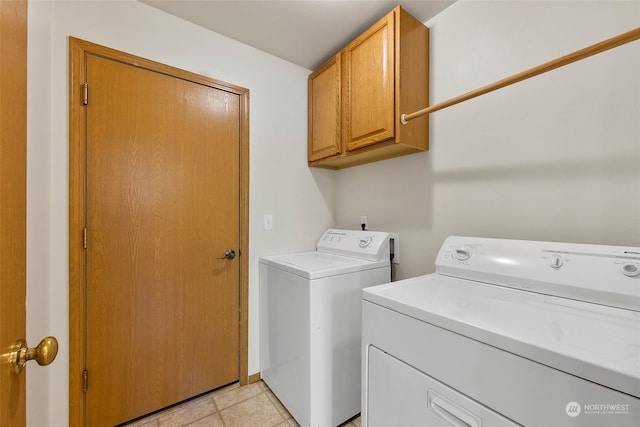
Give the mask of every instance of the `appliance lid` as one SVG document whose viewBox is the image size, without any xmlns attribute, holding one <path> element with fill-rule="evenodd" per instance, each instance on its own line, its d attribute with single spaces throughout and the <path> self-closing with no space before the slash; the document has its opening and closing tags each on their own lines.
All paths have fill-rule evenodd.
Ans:
<svg viewBox="0 0 640 427">
<path fill-rule="evenodd" d="M 403 314 L 574 375 L 635 396 L 640 397 L 640 313 L 601 305 L 486 284 L 434 274 L 363 289 L 363 299 Z"/>
<path fill-rule="evenodd" d="M 370 231 L 330 229 L 323 233 L 316 246 L 318 252 L 328 253 L 372 261 L 387 261 L 390 259 L 389 246 L 389 236 L 387 232 Z"/>
<path fill-rule="evenodd" d="M 291 273 L 311 280 L 339 275 L 377 268 L 389 267 L 390 263 L 388 258 L 383 261 L 371 261 L 320 252 L 303 252 L 298 253 L 261 257 L 260 262 L 267 265 L 287 271 Z"/>
</svg>

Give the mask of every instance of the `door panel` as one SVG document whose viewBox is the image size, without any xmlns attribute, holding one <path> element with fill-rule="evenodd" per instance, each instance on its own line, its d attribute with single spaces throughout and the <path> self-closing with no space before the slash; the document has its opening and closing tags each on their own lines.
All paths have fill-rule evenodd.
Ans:
<svg viewBox="0 0 640 427">
<path fill-rule="evenodd" d="M 9 350 L 16 340 L 25 338 L 26 252 L 26 128 L 27 107 L 26 103 L 27 57 L 27 1 L 0 1 L 0 88 L 0 356 L 0 426 L 25 426 L 25 374 L 16 375 L 10 371 L 8 356 Z"/>
<path fill-rule="evenodd" d="M 309 109 L 308 128 L 308 161 L 318 160 L 341 153 L 341 60 L 341 54 L 338 53 L 308 77 L 308 105 Z"/>
<path fill-rule="evenodd" d="M 354 150 L 392 138 L 395 134 L 394 116 L 395 112 L 394 83 L 395 79 L 394 62 L 395 47 L 394 42 L 394 14 L 390 13 L 348 45 L 343 51 L 345 65 L 343 69 L 345 94 L 343 98 L 344 130 L 344 140 L 348 151 Z"/>
<path fill-rule="evenodd" d="M 86 71 L 89 94 L 87 109 L 86 178 L 86 368 L 89 374 L 89 386 L 86 396 L 86 424 L 92 426 L 112 426 L 237 380 L 239 376 L 239 260 L 219 260 L 227 249 L 240 250 L 240 98 L 237 94 L 94 55 L 86 55 Z"/>
</svg>

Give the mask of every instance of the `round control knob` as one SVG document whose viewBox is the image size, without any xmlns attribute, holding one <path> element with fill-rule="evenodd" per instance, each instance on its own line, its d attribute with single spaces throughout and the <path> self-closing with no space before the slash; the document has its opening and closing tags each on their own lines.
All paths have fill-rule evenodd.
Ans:
<svg viewBox="0 0 640 427">
<path fill-rule="evenodd" d="M 550 265 L 551 267 L 557 269 L 561 267 L 562 267 L 564 261 L 560 255 L 553 255 L 551 256 Z"/>
<path fill-rule="evenodd" d="M 624 264 L 621 268 L 621 272 L 625 275 L 630 277 L 634 277 L 640 275 L 640 269 L 638 266 L 634 264 L 628 263 L 629 264 Z"/>
<path fill-rule="evenodd" d="M 359 246 L 360 248 L 364 248 L 368 247 L 371 243 L 373 239 L 372 237 L 364 237 L 359 239 Z"/>
<path fill-rule="evenodd" d="M 453 254 L 456 259 L 462 261 L 469 259 L 472 255 L 472 252 L 470 248 L 466 247 L 459 247 L 455 249 Z"/>
</svg>

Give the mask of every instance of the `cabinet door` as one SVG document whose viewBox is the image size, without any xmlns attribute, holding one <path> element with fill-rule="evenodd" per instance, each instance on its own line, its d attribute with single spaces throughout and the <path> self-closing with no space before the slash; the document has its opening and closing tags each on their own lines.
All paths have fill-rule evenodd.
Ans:
<svg viewBox="0 0 640 427">
<path fill-rule="evenodd" d="M 394 12 L 391 12 L 350 44 L 342 51 L 344 56 L 343 95 L 343 136 L 346 148 L 349 151 L 389 139 L 394 137 L 394 83 L 395 79 L 394 60 L 395 47 L 394 42 Z"/>
<path fill-rule="evenodd" d="M 340 139 L 341 135 L 341 54 L 339 53 L 309 76 L 308 85 L 308 115 L 308 160 L 313 161 L 336 155 L 341 153 Z"/>
</svg>

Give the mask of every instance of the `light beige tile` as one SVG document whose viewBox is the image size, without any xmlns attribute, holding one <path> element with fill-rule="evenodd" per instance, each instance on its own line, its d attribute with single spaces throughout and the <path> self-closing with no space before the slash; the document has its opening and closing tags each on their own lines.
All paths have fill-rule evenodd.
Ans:
<svg viewBox="0 0 640 427">
<path fill-rule="evenodd" d="M 230 389 L 231 390 L 223 390 L 213 392 L 213 398 L 218 410 L 221 410 L 262 393 L 261 387 L 259 383 L 254 383 L 249 385 Z"/>
<path fill-rule="evenodd" d="M 268 386 L 264 381 L 260 380 L 258 383 L 263 391 L 267 391 L 270 390 Z"/>
<path fill-rule="evenodd" d="M 220 414 L 226 427 L 265 427 L 274 426 L 284 421 L 283 417 L 263 392 L 257 395 L 225 409 L 220 410 Z"/>
<path fill-rule="evenodd" d="M 127 426 L 125 427 L 157 427 L 158 425 L 158 416 L 152 416 L 150 417 L 144 418 L 135 422 L 130 423 L 125 425 Z"/>
<path fill-rule="evenodd" d="M 276 427 L 300 427 L 298 423 L 293 419 L 288 419 L 290 420 L 285 420 L 285 421 L 277 425 Z"/>
<path fill-rule="evenodd" d="M 361 427 L 361 417 L 359 416 L 352 420 L 352 424 L 356 427 Z"/>
<path fill-rule="evenodd" d="M 239 382 L 235 382 L 223 387 L 218 389 L 213 392 L 213 394 L 220 394 L 225 393 L 234 389 L 240 388 Z"/>
<path fill-rule="evenodd" d="M 181 427 L 215 413 L 218 411 L 210 394 L 198 399 L 187 402 L 169 410 L 161 414 L 158 421 L 159 427 Z"/>
<path fill-rule="evenodd" d="M 224 427 L 224 424 L 221 418 L 219 413 L 215 413 L 192 423 L 187 425 L 190 427 Z"/>
<path fill-rule="evenodd" d="M 283 415 L 284 419 L 289 419 L 293 418 L 292 416 L 276 396 L 269 390 L 268 389 L 265 393 L 270 400 L 279 412 Z"/>
</svg>

